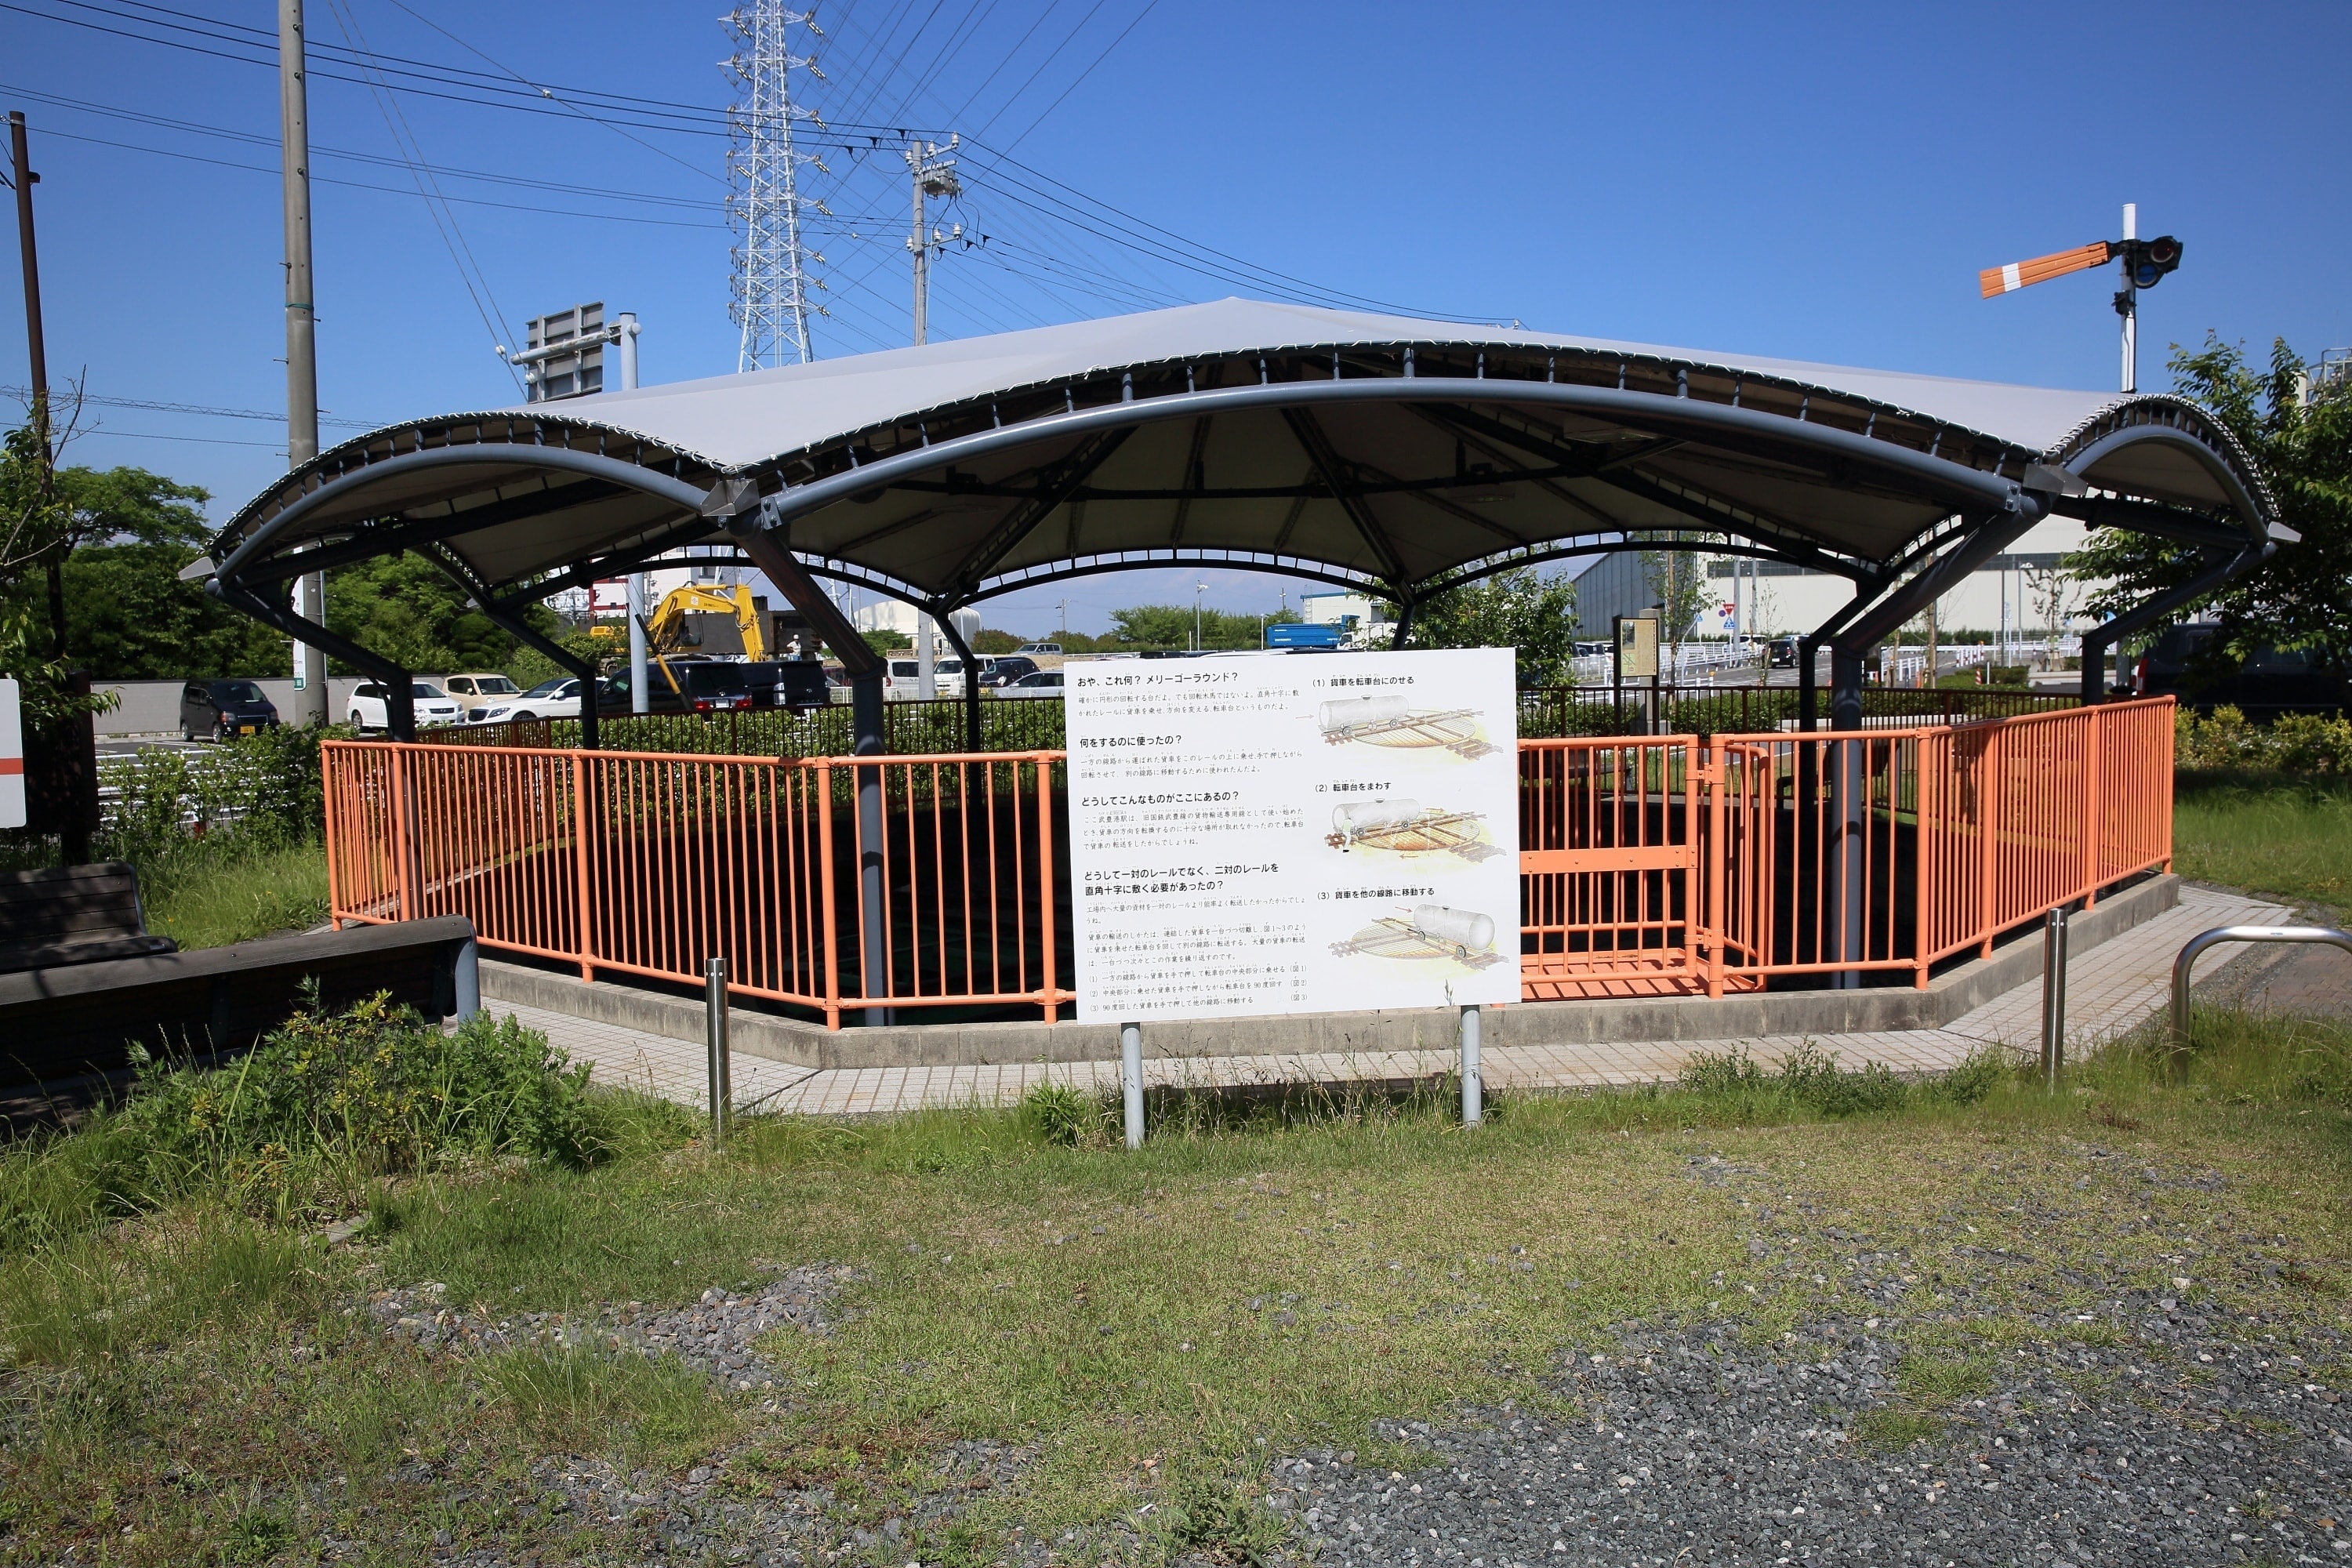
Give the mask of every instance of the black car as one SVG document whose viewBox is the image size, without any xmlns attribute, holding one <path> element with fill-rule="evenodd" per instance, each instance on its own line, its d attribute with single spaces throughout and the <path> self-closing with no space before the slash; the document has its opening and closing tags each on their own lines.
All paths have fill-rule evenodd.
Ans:
<svg viewBox="0 0 2352 1568">
<path fill-rule="evenodd" d="M 1767 647 L 1767 658 L 1769 668 L 1796 668 L 1799 658 L 1798 639 L 1792 636 L 1771 638 Z"/>
<path fill-rule="evenodd" d="M 1011 685 L 1024 677 L 1036 672 L 1039 667 L 1034 658 L 1017 655 L 996 657 L 986 661 L 978 683 L 982 688 L 1000 688 Z"/>
<path fill-rule="evenodd" d="M 2348 706 L 2346 688 L 2307 650 L 2259 647 L 2232 672 L 2224 659 L 2218 670 L 2202 665 L 2198 657 L 2221 628 L 2210 623 L 2197 623 L 2167 629 L 2141 656 L 2134 668 L 2133 689 L 2138 695 L 2174 695 L 2185 705 L 2209 711 L 2217 706 L 2234 706 L 2252 719 L 2266 719 L 2291 712 L 2336 713 Z"/>
<path fill-rule="evenodd" d="M 787 707 L 819 707 L 830 703 L 830 691 L 822 665 L 813 660 L 745 662 L 671 658 L 666 675 L 661 662 L 649 661 L 647 669 L 648 713 L 709 713 Z M 625 714 L 631 710 L 628 672 L 623 669 L 600 683 L 599 714 Z"/>
<path fill-rule="evenodd" d="M 196 679 L 185 683 L 181 700 L 180 728 L 184 740 L 194 742 L 201 735 L 221 742 L 279 725 L 279 714 L 257 683 L 248 679 Z"/>
</svg>

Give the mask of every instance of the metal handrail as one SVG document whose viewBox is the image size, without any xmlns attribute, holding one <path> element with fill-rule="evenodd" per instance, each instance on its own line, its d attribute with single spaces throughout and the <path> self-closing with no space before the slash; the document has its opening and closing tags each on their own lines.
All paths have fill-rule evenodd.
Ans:
<svg viewBox="0 0 2352 1568">
<path fill-rule="evenodd" d="M 2210 929 L 2189 940 L 2179 952 L 2173 967 L 2171 1020 L 2172 1038 L 2176 1044 L 2186 1047 L 2189 1040 L 2190 972 L 2196 958 L 2211 946 L 2231 942 L 2262 942 L 2321 943 L 2337 946 L 2352 953 L 2352 931 L 2333 928 L 2305 927 L 2231 926 Z"/>
</svg>

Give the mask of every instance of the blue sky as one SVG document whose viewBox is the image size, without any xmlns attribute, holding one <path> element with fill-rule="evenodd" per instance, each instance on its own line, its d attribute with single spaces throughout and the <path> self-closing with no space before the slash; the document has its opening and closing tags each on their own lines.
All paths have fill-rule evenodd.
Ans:
<svg viewBox="0 0 2352 1568">
<path fill-rule="evenodd" d="M 1035 195 L 1061 187 L 1326 293 L 1610 337 L 2067 386 L 2113 385 L 2116 331 L 2104 272 L 1981 301 L 1976 269 L 2116 235 L 2120 204 L 2139 203 L 2143 234 L 2179 234 L 2185 265 L 2143 302 L 2143 384 L 2161 384 L 2163 345 L 2214 332 L 2260 347 L 2279 333 L 2306 355 L 2352 341 L 2352 210 L 2339 87 L 2352 58 L 2352 6 L 2336 5 L 1934 6 L 1244 5 L 1170 0 L 846 0 L 819 5 L 821 82 L 803 79 L 803 98 L 837 128 L 820 234 L 833 317 L 816 324 L 823 356 L 906 341 L 905 173 L 885 131 L 967 133 L 966 196 L 945 216 L 992 239 L 937 267 L 931 332 L 943 338 L 1251 289 L 1139 254 L 1097 206 L 1081 225 Z M 317 77 L 312 92 L 321 400 L 334 417 L 372 422 L 520 400 L 492 344 L 518 341 L 522 318 L 590 298 L 640 315 L 648 383 L 734 370 L 722 138 L 708 118 L 730 101 L 716 5 L 457 5 L 449 0 L 310 0 L 313 42 L 705 110 L 688 132 L 615 128 L 556 95 L 525 113 Z M 272 6 L 213 0 L 16 0 L 0 14 L 0 102 L 32 121 L 51 372 L 104 396 L 260 411 L 284 406 L 274 72 L 150 38 L 253 55 L 183 32 L 273 26 Z M 283 466 L 269 423 L 103 406 L 76 460 L 139 464 L 208 487 L 223 517 Z M 991 612 L 991 624 L 1047 628 L 1066 595 L 1072 626 L 1098 630 L 1114 605 L 1191 598 L 1194 574 L 1151 574 L 1037 591 Z M 1243 574 L 1208 574 L 1210 603 L 1270 607 L 1281 585 Z M 404 142 L 432 165 L 533 184 L 436 175 L 447 205 L 429 207 L 397 155 Z M 22 383 L 25 345 L 11 291 L 0 317 L 0 384 Z"/>
</svg>

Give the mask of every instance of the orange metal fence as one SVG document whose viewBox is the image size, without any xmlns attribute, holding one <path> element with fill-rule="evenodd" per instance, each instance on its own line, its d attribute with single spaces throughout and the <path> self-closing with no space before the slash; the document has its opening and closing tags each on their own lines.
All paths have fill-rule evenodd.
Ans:
<svg viewBox="0 0 2352 1568">
<path fill-rule="evenodd" d="M 330 892 L 336 920 L 364 922 L 467 914 L 486 945 L 599 971 L 696 983 L 709 956 L 725 955 L 735 991 L 810 1009 L 835 1027 L 851 1008 L 1037 1008 L 1049 1022 L 1072 1003 L 1066 849 L 1058 752 L 793 759 L 331 742 L 325 745 Z M 1544 739 L 1520 742 L 1523 997 L 1532 999 L 1756 990 L 1770 976 L 1896 971 L 1925 986 L 1932 964 L 2127 877 L 2170 861 L 2172 701 L 2165 698 L 1971 723 L 1860 732 Z M 861 871 L 878 881 L 877 907 L 861 920 Z M 860 841 L 859 786 L 880 797 Z"/>
</svg>

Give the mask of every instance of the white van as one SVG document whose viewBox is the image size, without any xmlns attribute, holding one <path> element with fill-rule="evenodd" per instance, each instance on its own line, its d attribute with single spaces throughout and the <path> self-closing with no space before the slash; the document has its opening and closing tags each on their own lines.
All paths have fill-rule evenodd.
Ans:
<svg viewBox="0 0 2352 1568">
<path fill-rule="evenodd" d="M 919 663 L 915 658 L 893 654 L 887 662 L 884 683 L 885 700 L 915 700 L 920 698 Z M 938 659 L 935 665 L 935 689 L 938 699 L 961 699 L 964 693 L 964 668 L 961 659 L 950 657 Z"/>
</svg>

